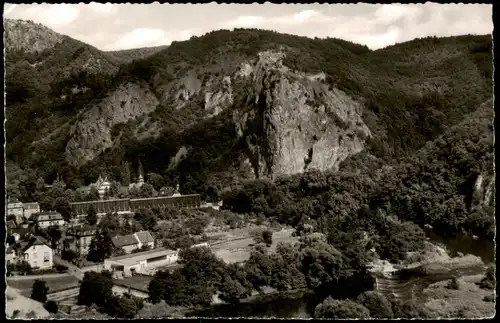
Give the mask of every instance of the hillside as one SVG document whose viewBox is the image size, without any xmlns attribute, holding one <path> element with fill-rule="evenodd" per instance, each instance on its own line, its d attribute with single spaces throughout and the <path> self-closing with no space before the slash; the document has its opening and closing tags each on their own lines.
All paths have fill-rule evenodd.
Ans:
<svg viewBox="0 0 500 323">
<path fill-rule="evenodd" d="M 274 178 L 315 169 L 338 169 L 342 162 L 361 152 L 381 158 L 383 164 L 412 154 L 428 141 L 436 138 L 492 96 L 491 36 L 468 36 L 419 39 L 372 52 L 363 46 L 335 39 L 312 39 L 260 30 L 238 29 L 233 31 L 220 30 L 183 42 L 174 42 L 167 48 L 151 50 L 149 57 L 129 61 L 142 55 L 133 53 L 104 53 L 84 44 L 81 51 L 73 40 L 69 39 L 35 57 L 31 62 L 54 58 L 67 64 L 52 64 L 60 70 L 50 73 L 43 69 L 37 75 L 10 81 L 23 73 L 7 73 L 7 94 L 37 88 L 36 95 L 8 99 L 7 116 L 7 160 L 51 182 L 58 172 L 71 187 L 95 179 L 101 171 L 121 182 L 124 162 L 135 169 L 140 158 L 146 171 L 160 174 L 171 184 L 179 181 L 183 192 L 198 192 L 216 197 L 224 188 L 247 178 L 265 177 Z M 80 51 L 95 58 L 107 67 L 96 73 L 79 70 L 85 59 L 75 54 Z M 20 64 L 18 60 L 7 60 L 7 71 Z M 69 76 L 61 77 L 65 68 L 72 71 Z M 28 122 L 30 116 L 37 116 L 37 120 Z M 44 85 L 41 79 L 52 81 Z"/>
</svg>

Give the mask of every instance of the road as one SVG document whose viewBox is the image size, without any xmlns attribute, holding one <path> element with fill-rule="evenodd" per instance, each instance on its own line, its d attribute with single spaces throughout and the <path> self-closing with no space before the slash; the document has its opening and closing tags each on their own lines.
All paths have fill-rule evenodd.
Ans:
<svg viewBox="0 0 500 323">
<path fill-rule="evenodd" d="M 56 264 L 63 265 L 68 267 L 68 274 L 70 274 L 77 278 L 79 281 L 83 280 L 84 275 L 80 268 L 69 262 L 64 260 L 53 252 L 53 262 Z M 50 247 L 50 242 L 42 236 L 35 236 L 41 241 L 49 245 Z"/>
</svg>

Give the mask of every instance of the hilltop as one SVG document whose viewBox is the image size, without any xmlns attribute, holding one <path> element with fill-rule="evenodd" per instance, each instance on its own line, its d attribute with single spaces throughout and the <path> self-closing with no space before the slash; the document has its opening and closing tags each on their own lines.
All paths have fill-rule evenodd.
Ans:
<svg viewBox="0 0 500 323">
<path fill-rule="evenodd" d="M 341 163 L 359 154 L 372 156 L 388 163 L 411 156 L 428 141 L 438 137 L 492 96 L 491 36 L 466 36 L 418 39 L 375 51 L 364 46 L 336 39 L 313 39 L 255 29 L 220 30 L 182 42 L 174 42 L 167 47 L 121 52 L 105 52 L 65 36 L 57 36 L 37 25 L 37 35 L 47 34 L 45 50 L 7 56 L 7 161 L 11 168 L 21 167 L 50 182 L 59 174 L 71 188 L 88 183 L 103 173 L 121 182 L 124 162 L 135 168 L 140 158 L 146 171 L 158 173 L 172 182 L 180 181 L 182 191 L 216 195 L 227 187 L 252 178 L 275 178 L 316 169 L 323 170 L 338 169 Z M 21 49 L 16 38 L 10 37 L 6 48 Z M 13 25 L 11 34 L 29 32 Z"/>
</svg>

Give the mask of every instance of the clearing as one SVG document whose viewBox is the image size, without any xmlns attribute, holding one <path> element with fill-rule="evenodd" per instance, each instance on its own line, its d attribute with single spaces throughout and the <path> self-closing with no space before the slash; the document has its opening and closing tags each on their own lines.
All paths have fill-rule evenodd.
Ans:
<svg viewBox="0 0 500 323">
<path fill-rule="evenodd" d="M 250 251 L 252 246 L 255 242 L 250 236 L 251 229 L 236 229 L 226 235 L 232 239 L 238 239 L 234 240 L 221 242 L 211 246 L 211 248 L 217 256 L 223 259 L 226 263 L 241 262 L 248 260 L 250 256 Z M 270 250 L 274 250 L 279 242 L 290 243 L 298 241 L 297 237 L 292 237 L 293 229 L 283 229 L 280 231 L 273 233 L 273 243 Z"/>
<path fill-rule="evenodd" d="M 431 312 L 433 317 L 440 318 L 458 318 L 458 317 L 470 319 L 493 318 L 495 314 L 495 302 L 483 300 L 486 296 L 495 298 L 494 290 L 488 290 L 482 289 L 475 284 L 480 282 L 484 275 L 475 275 L 471 276 L 464 276 L 458 279 L 460 288 L 458 290 L 450 289 L 446 287 L 450 281 L 442 281 L 431 285 L 423 291 L 426 298 L 424 305 L 425 310 Z"/>
</svg>

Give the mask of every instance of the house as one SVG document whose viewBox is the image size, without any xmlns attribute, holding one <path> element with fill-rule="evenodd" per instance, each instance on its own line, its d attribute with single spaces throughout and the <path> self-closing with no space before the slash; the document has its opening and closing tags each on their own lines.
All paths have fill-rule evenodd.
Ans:
<svg viewBox="0 0 500 323">
<path fill-rule="evenodd" d="M 78 225 L 75 225 L 67 230 L 66 234 L 66 238 L 63 244 L 65 249 L 69 249 L 79 253 L 81 255 L 86 255 L 89 251 L 89 247 L 94 236 L 96 231 L 95 227 L 91 226 L 87 224 L 82 224 Z"/>
<path fill-rule="evenodd" d="M 23 203 L 19 202 L 13 202 L 7 204 L 7 215 L 14 215 L 17 223 L 21 223 L 22 222 L 23 214 L 24 214 Z"/>
<path fill-rule="evenodd" d="M 12 247 L 7 244 L 6 245 L 6 263 L 15 263 L 17 259 L 15 251 Z"/>
<path fill-rule="evenodd" d="M 53 264 L 53 260 L 52 249 L 38 239 L 35 238 L 22 249 L 22 259 L 28 262 L 32 268 L 45 269 L 52 268 Z"/>
<path fill-rule="evenodd" d="M 133 234 L 128 235 L 124 236 L 118 236 L 112 239 L 115 248 L 123 248 L 127 254 L 132 252 L 133 250 L 141 248 L 147 244 L 152 250 L 154 247 L 154 239 L 152 235 L 147 231 L 141 231 Z"/>
<path fill-rule="evenodd" d="M 154 267 L 164 266 L 176 263 L 178 259 L 178 251 L 162 248 L 122 256 L 105 259 L 104 264 L 104 268 L 111 271 L 116 277 L 123 277 L 130 276 L 134 273 L 145 272 L 147 268 L 156 268 Z"/>
<path fill-rule="evenodd" d="M 32 202 L 28 203 L 23 203 L 23 207 L 24 213 L 23 215 L 25 219 L 29 219 L 31 216 L 32 215 L 40 212 L 40 206 L 38 202 Z"/>
<path fill-rule="evenodd" d="M 54 225 L 61 226 L 65 224 L 65 221 L 61 214 L 57 212 L 40 212 L 40 213 L 33 215 L 35 216 L 35 220 L 39 227 L 42 228 L 47 228 Z"/>
</svg>

